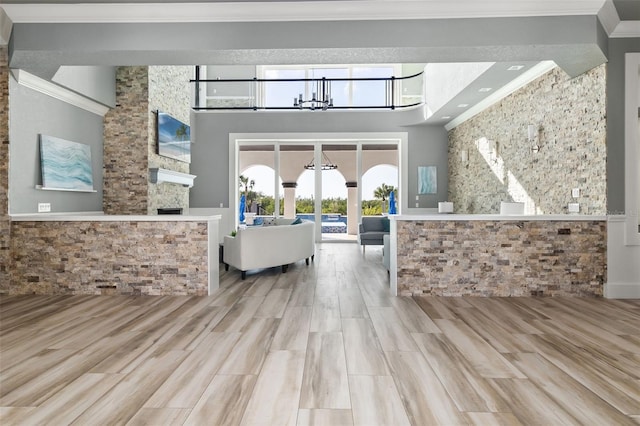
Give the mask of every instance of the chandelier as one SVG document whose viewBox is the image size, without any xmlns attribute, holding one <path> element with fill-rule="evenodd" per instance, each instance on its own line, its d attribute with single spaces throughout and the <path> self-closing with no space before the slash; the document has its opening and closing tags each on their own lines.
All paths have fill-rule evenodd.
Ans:
<svg viewBox="0 0 640 426">
<path fill-rule="evenodd" d="M 338 166 L 330 161 L 330 160 L 327 155 L 326 155 L 323 151 L 322 156 L 323 161 L 321 165 L 321 169 L 322 171 L 329 170 L 334 170 L 338 168 Z M 309 170 L 315 170 L 315 165 L 313 157 L 312 160 L 308 163 L 304 165 L 304 169 Z"/>
<path fill-rule="evenodd" d="M 302 109 L 306 108 L 310 110 L 316 110 L 316 109 L 325 111 L 329 108 L 333 108 L 333 99 L 331 96 L 331 91 L 330 82 L 323 77 L 322 79 L 316 82 L 316 86 L 317 92 L 312 92 L 312 99 L 308 100 L 304 100 L 301 92 L 298 97 L 294 97 L 293 106 L 302 110 Z"/>
</svg>

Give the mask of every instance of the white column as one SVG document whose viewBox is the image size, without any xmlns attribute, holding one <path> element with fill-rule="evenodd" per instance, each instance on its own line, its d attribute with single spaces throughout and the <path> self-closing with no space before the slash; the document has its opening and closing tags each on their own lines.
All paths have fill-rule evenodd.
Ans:
<svg viewBox="0 0 640 426">
<path fill-rule="evenodd" d="M 358 231 L 358 189 L 357 182 L 346 182 L 346 187 L 348 188 L 347 201 L 347 234 L 352 235 L 357 235 Z"/>
<path fill-rule="evenodd" d="M 283 182 L 282 185 L 284 189 L 284 218 L 295 218 L 296 214 L 296 192 L 297 182 Z"/>
</svg>

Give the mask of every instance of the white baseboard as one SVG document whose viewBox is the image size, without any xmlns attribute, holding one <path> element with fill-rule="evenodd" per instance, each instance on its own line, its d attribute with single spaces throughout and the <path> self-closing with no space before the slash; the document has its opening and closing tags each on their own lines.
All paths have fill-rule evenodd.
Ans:
<svg viewBox="0 0 640 426">
<path fill-rule="evenodd" d="M 640 282 L 636 283 L 606 283 L 604 287 L 604 297 L 611 299 L 640 299 Z"/>
</svg>

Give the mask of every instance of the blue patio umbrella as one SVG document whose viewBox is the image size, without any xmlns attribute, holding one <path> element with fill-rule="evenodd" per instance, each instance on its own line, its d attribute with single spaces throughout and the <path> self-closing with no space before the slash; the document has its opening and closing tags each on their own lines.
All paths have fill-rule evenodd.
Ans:
<svg viewBox="0 0 640 426">
<path fill-rule="evenodd" d="M 389 209 L 388 213 L 391 214 L 395 214 L 397 213 L 396 209 L 395 194 L 394 190 L 390 192 L 389 201 Z"/>
<path fill-rule="evenodd" d="M 245 195 L 243 194 L 240 199 L 239 214 L 239 219 L 240 223 L 244 223 L 245 221 L 245 216 L 244 214 L 246 201 L 245 199 Z"/>
</svg>

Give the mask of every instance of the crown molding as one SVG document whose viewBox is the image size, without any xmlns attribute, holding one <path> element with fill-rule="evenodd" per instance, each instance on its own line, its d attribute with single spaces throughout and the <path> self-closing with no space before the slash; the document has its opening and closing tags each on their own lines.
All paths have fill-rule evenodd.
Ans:
<svg viewBox="0 0 640 426">
<path fill-rule="evenodd" d="M 11 20 L 4 10 L 0 6 L 0 45 L 8 45 L 12 29 L 12 22 Z"/>
<path fill-rule="evenodd" d="M 501 100 L 528 84 L 532 81 L 555 68 L 557 65 L 552 61 L 542 61 L 525 72 L 518 77 L 485 98 L 445 125 L 445 129 L 449 131 L 480 113 Z"/>
<path fill-rule="evenodd" d="M 612 38 L 640 38 L 640 21 L 621 21 L 609 35 Z"/>
<path fill-rule="evenodd" d="M 253 22 L 355 20 L 427 19 L 557 16 L 578 15 L 596 15 L 605 4 L 605 0 L 487 0 L 482 2 L 475 0 L 398 0 L 391 1 L 372 0 L 344 0 L 346 1 L 260 2 L 171 3 L 128 3 L 26 4 L 6 4 L 1 6 L 14 23 L 97 23 L 224 22 Z"/>
<path fill-rule="evenodd" d="M 598 13 L 598 17 L 601 23 L 607 34 L 611 34 L 613 32 L 620 22 L 620 19 L 617 10 L 614 5 L 612 0 L 606 0 L 606 1 L 601 9 Z"/>
<path fill-rule="evenodd" d="M 109 108 L 101 104 L 63 87 L 41 78 L 22 70 L 13 69 L 12 73 L 18 84 L 67 103 L 103 117 L 109 110 Z"/>
</svg>

